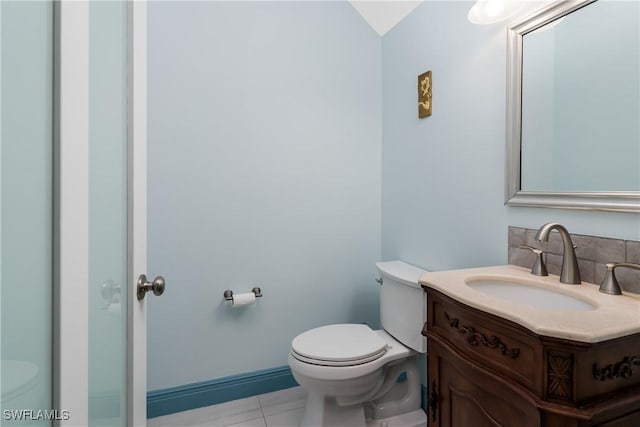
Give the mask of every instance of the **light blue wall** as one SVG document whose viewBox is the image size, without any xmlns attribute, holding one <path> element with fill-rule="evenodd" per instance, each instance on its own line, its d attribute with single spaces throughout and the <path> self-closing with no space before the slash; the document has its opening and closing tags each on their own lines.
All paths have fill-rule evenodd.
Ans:
<svg viewBox="0 0 640 427">
<path fill-rule="evenodd" d="M 381 89 L 380 38 L 347 2 L 149 2 L 149 34 L 149 275 L 163 274 L 168 281 L 165 295 L 148 301 L 148 390 L 153 390 L 286 364 L 291 338 L 310 327 L 337 322 L 367 322 L 377 327 L 378 297 L 374 263 L 380 259 L 380 213 Z M 221 299 L 224 289 L 247 293 L 255 284 L 261 286 L 265 296 L 252 306 L 233 309 Z"/>
<path fill-rule="evenodd" d="M 470 24 L 466 18 L 471 2 L 429 2 L 424 3 L 382 39 L 383 93 L 382 194 L 382 259 L 400 259 L 434 270 L 507 263 L 507 229 L 509 225 L 536 228 L 548 221 L 558 221 L 566 225 L 570 232 L 636 240 L 640 238 L 640 217 L 630 214 L 510 207 L 503 206 L 504 181 L 506 37 L 504 24 L 482 26 Z M 421 120 L 416 117 L 416 77 L 427 69 L 433 71 L 433 115 Z"/>
<path fill-rule="evenodd" d="M 466 21 L 470 2 L 427 1 L 381 40 L 346 2 L 187 2 L 152 2 L 149 6 L 149 211 L 149 273 L 166 275 L 168 286 L 165 296 L 149 300 L 149 391 L 283 365 L 293 335 L 325 323 L 366 321 L 376 328 L 378 311 L 373 265 L 377 259 L 400 259 L 433 270 L 507 263 L 507 226 L 536 227 L 551 220 L 564 223 L 571 232 L 639 240 L 640 218 L 632 214 L 504 207 L 504 181 L 506 33 L 504 25 L 476 26 Z M 416 118 L 416 77 L 426 70 L 433 70 L 433 116 L 422 120 Z M 247 309 L 232 309 L 222 301 L 223 290 L 247 291 L 257 283 L 266 296 Z"/>
</svg>

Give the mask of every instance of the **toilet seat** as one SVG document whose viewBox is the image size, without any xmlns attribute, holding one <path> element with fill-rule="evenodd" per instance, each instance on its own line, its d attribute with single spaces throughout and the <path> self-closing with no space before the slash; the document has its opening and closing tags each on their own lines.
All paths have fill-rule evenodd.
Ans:
<svg viewBox="0 0 640 427">
<path fill-rule="evenodd" d="M 368 363 L 376 360 L 383 356 L 388 350 L 388 344 L 381 336 L 366 325 L 360 324 L 334 324 L 320 327 L 304 332 L 293 339 L 291 347 L 291 355 L 302 362 L 323 366 L 339 367 L 344 366 L 353 366 Z"/>
<path fill-rule="evenodd" d="M 347 367 L 359 365 L 368 363 L 376 360 L 383 356 L 386 352 L 386 349 L 377 354 L 370 357 L 358 360 L 352 361 L 329 361 L 318 359 L 309 358 L 298 354 L 292 350 L 291 352 L 291 356 L 302 362 L 321 366 L 332 367 Z"/>
<path fill-rule="evenodd" d="M 405 346 L 383 330 L 372 331 L 377 335 L 386 343 L 385 352 L 378 358 L 369 362 L 349 365 L 337 366 L 327 366 L 325 361 L 321 361 L 311 358 L 311 362 L 304 361 L 296 355 L 292 347 L 289 352 L 288 361 L 295 378 L 301 375 L 309 379 L 320 381 L 343 380 L 347 380 L 364 376 L 373 372 L 387 364 L 394 363 L 394 361 L 407 358 L 416 352 Z"/>
</svg>

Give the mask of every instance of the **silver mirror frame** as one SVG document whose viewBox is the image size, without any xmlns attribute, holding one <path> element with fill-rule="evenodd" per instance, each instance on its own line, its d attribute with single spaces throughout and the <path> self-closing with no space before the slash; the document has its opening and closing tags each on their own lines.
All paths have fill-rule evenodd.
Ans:
<svg viewBox="0 0 640 427">
<path fill-rule="evenodd" d="M 640 192 L 544 192 L 522 191 L 521 186 L 521 173 L 522 79 L 523 37 L 527 33 L 531 32 L 550 22 L 596 1 L 597 0 L 569 0 L 553 4 L 540 10 L 507 28 L 507 87 L 506 132 L 505 205 L 573 209 L 611 211 L 640 213 Z"/>
</svg>

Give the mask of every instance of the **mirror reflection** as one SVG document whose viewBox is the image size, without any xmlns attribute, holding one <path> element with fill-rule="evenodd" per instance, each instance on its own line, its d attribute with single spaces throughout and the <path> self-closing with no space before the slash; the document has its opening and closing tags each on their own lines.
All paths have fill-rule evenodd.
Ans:
<svg viewBox="0 0 640 427">
<path fill-rule="evenodd" d="M 522 40 L 522 69 L 521 190 L 552 192 L 589 192 L 640 191 L 640 3 L 633 1 L 597 1 L 524 35 Z"/>
</svg>

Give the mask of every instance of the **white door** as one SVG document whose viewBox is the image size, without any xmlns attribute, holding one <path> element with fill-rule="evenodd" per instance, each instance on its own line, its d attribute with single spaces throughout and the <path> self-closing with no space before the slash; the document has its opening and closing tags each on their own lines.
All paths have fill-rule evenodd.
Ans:
<svg viewBox="0 0 640 427">
<path fill-rule="evenodd" d="M 100 2 L 63 0 L 57 4 L 57 33 L 56 58 L 58 62 L 57 96 L 58 130 L 56 170 L 58 176 L 56 200 L 58 261 L 59 269 L 56 273 L 57 319 L 54 354 L 54 407 L 69 415 L 60 420 L 60 426 L 146 426 L 146 306 L 154 296 L 152 292 L 139 301 L 136 285 L 139 276 L 146 273 L 146 5 L 144 1 L 120 1 Z"/>
</svg>

